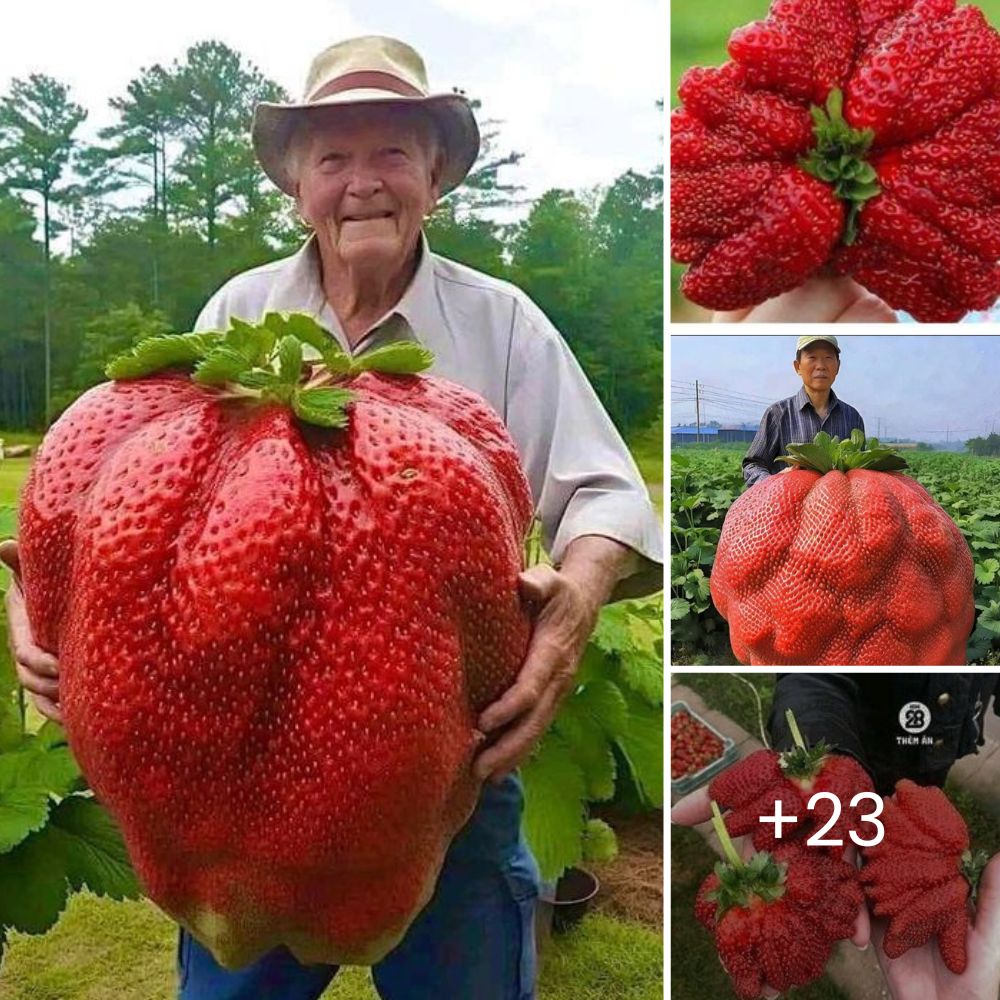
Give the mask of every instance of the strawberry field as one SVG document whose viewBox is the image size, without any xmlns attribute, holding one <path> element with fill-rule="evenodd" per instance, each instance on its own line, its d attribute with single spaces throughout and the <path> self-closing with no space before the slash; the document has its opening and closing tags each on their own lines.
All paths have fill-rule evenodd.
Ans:
<svg viewBox="0 0 1000 1000">
<path fill-rule="evenodd" d="M 727 511 L 744 489 L 741 462 L 746 447 L 738 445 L 728 448 L 694 446 L 673 451 L 671 463 L 671 658 L 675 664 L 735 664 L 726 624 L 712 603 L 709 583 L 721 530 Z M 905 453 L 908 474 L 920 482 L 951 517 L 969 543 L 975 566 L 975 626 L 967 645 L 968 664 L 994 665 L 1000 662 L 1000 460 L 944 452 L 916 451 Z"/>
</svg>

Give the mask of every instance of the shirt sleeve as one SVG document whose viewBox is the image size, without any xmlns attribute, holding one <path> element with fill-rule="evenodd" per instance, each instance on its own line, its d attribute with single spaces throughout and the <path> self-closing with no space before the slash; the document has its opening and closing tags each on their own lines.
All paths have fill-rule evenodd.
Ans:
<svg viewBox="0 0 1000 1000">
<path fill-rule="evenodd" d="M 742 464 L 744 480 L 749 487 L 772 475 L 771 468 L 780 450 L 779 415 L 776 407 L 771 406 L 764 413 L 758 431 L 746 452 Z"/>
<path fill-rule="evenodd" d="M 212 295 L 203 307 L 195 322 L 194 332 L 216 331 L 214 330 L 224 331 L 228 329 L 229 323 L 228 309 L 226 307 L 225 285 Z"/>
<path fill-rule="evenodd" d="M 637 572 L 618 587 L 612 598 L 653 593 L 663 587 L 663 540 L 658 516 L 638 469 L 628 449 L 565 341 L 536 305 L 525 299 L 517 302 L 507 396 L 507 426 L 518 449 L 542 525 L 543 542 L 557 566 L 571 541 L 586 534 L 608 537 L 636 550 L 642 558 Z"/>
</svg>

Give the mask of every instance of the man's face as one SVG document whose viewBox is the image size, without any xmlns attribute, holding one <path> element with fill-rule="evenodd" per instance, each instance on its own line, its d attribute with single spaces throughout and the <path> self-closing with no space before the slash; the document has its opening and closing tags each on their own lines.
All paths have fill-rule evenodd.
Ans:
<svg viewBox="0 0 1000 1000">
<path fill-rule="evenodd" d="M 410 120 L 378 108 L 340 114 L 321 124 L 302 141 L 297 206 L 302 217 L 346 266 L 360 270 L 401 268 L 415 248 L 423 220 L 438 200 L 439 186 L 427 141 L 422 142 L 419 128 Z"/>
<path fill-rule="evenodd" d="M 804 386 L 815 391 L 824 391 L 831 387 L 839 371 L 839 360 L 835 349 L 829 343 L 818 341 L 809 345 L 799 353 L 799 358 L 794 361 L 795 370 L 802 379 Z"/>
</svg>

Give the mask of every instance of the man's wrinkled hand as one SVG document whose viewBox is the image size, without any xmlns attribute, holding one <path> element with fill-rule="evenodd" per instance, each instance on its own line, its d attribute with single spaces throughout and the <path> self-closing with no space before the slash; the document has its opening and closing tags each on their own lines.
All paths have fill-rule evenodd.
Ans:
<svg viewBox="0 0 1000 1000">
<path fill-rule="evenodd" d="M 478 778 L 498 783 L 528 756 L 555 716 L 562 700 L 573 687 L 577 668 L 597 619 L 600 602 L 587 595 L 581 585 L 565 574 L 548 565 L 537 565 L 519 574 L 519 588 L 535 619 L 526 659 L 515 682 L 502 697 L 484 710 L 479 719 L 479 727 L 488 737 L 502 730 L 498 738 L 481 750 L 474 764 L 474 772 Z"/>
<path fill-rule="evenodd" d="M 5 607 L 7 616 L 10 648 L 15 664 L 16 675 L 19 682 L 29 693 L 40 713 L 53 721 L 62 722 L 59 706 L 58 663 L 52 655 L 35 644 L 30 628 L 20 576 L 20 568 L 17 542 L 7 540 L 0 543 L 0 559 L 12 572 L 14 579 L 5 596 Z"/>
</svg>

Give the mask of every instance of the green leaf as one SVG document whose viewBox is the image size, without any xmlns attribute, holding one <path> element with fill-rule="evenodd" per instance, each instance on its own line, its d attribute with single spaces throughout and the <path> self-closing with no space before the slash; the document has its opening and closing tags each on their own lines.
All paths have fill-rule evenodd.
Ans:
<svg viewBox="0 0 1000 1000">
<path fill-rule="evenodd" d="M 381 346 L 354 359 L 353 369 L 361 371 L 368 370 L 393 374 L 411 374 L 426 370 L 433 364 L 434 356 L 429 350 L 414 342 L 402 341 Z"/>
<path fill-rule="evenodd" d="M 650 706 L 637 697 L 625 691 L 629 712 L 629 730 L 616 741 L 628 764 L 634 780 L 641 793 L 652 806 L 659 808 L 663 805 L 663 780 L 664 714 L 662 708 Z"/>
<path fill-rule="evenodd" d="M 202 359 L 216 346 L 222 342 L 223 335 L 216 332 L 205 333 L 167 334 L 145 339 L 125 354 L 119 355 L 109 362 L 105 370 L 107 376 L 112 379 L 123 380 L 139 378 L 165 368 L 179 366 L 188 367 Z"/>
<path fill-rule="evenodd" d="M 316 388 L 312 389 L 296 388 L 291 400 L 294 413 L 303 421 L 325 427 L 342 428 L 347 426 L 348 418 L 346 407 L 355 397 L 355 393 L 348 390 L 337 388 Z"/>
<path fill-rule="evenodd" d="M 230 329 L 225 333 L 224 344 L 247 358 L 248 365 L 261 366 L 267 363 L 276 342 L 275 333 L 263 325 L 257 325 L 232 317 Z"/>
<path fill-rule="evenodd" d="M 17 785 L 5 786 L 0 783 L 0 855 L 9 852 L 31 834 L 44 827 L 48 819 L 52 799 L 47 789 L 39 786 Z M 0 781 L 4 780 L 0 768 Z"/>
<path fill-rule="evenodd" d="M 219 385 L 236 380 L 251 368 L 248 358 L 230 346 L 223 344 L 210 351 L 196 366 L 193 377 L 196 382 L 207 385 Z"/>
<path fill-rule="evenodd" d="M 568 867 L 578 864 L 582 856 L 582 839 L 585 827 L 585 785 L 583 773 L 572 757 L 570 751 L 554 733 L 547 733 L 534 754 L 522 767 L 521 774 L 525 798 L 523 825 L 525 836 L 538 863 L 543 880 L 555 879 Z"/>
<path fill-rule="evenodd" d="M 279 372 L 281 379 L 292 384 L 297 383 L 302 373 L 303 359 L 302 342 L 293 336 L 287 336 L 281 339 L 279 347 Z"/>
<path fill-rule="evenodd" d="M 303 313 L 284 314 L 272 312 L 265 315 L 263 322 L 277 337 L 294 336 L 312 348 L 331 373 L 338 374 L 346 373 L 351 368 L 351 358 L 341 348 L 334 338 L 312 317 Z"/>
<path fill-rule="evenodd" d="M 618 843 L 614 831 L 605 821 L 595 818 L 587 820 L 583 842 L 583 859 L 587 862 L 606 863 L 615 859 L 618 854 Z"/>
<path fill-rule="evenodd" d="M 277 375 L 272 372 L 260 369 L 255 369 L 251 371 L 245 372 L 237 376 L 236 382 L 244 387 L 257 390 L 261 390 L 275 387 L 284 384 L 282 379 Z"/>
<path fill-rule="evenodd" d="M 686 617 L 689 613 L 691 609 L 691 602 L 681 598 L 673 598 L 671 601 L 671 621 L 677 621 Z"/>
<path fill-rule="evenodd" d="M 8 505 L 0 505 L 0 540 L 16 536 L 17 530 L 17 511 L 16 507 Z"/>
<path fill-rule="evenodd" d="M 13 850 L 0 854 L 0 925 L 30 934 L 42 934 L 54 926 L 66 905 L 68 893 L 65 862 L 59 849 L 58 838 L 50 822 L 17 845 Z"/>
</svg>

